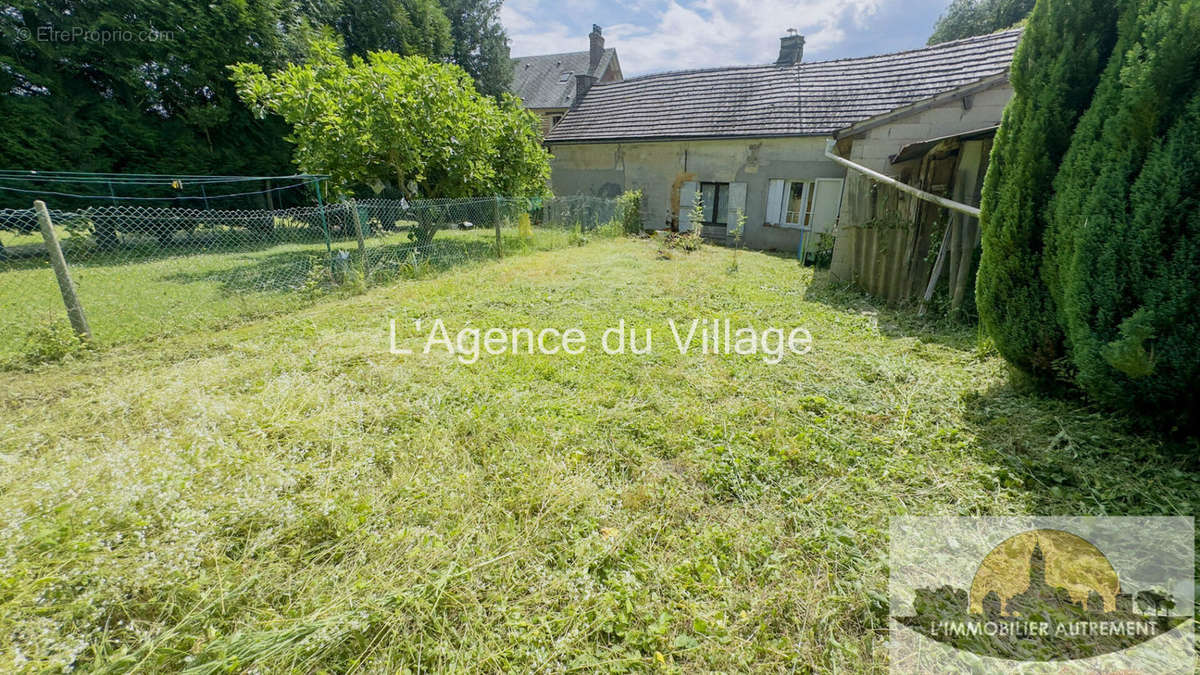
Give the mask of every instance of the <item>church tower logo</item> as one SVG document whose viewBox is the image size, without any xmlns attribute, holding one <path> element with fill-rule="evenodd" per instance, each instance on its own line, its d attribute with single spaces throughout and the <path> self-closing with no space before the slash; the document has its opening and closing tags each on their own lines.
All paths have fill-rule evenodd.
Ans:
<svg viewBox="0 0 1200 675">
<path fill-rule="evenodd" d="M 1053 526 L 1032 526 L 1028 519 L 902 519 L 909 522 L 893 528 L 892 628 L 912 644 L 935 643 L 943 649 L 974 655 L 982 664 L 1041 663 L 1104 659 L 1127 666 L 1129 654 L 1158 651 L 1160 647 L 1186 661 L 1184 669 L 1190 673 L 1195 664 L 1191 649 L 1193 615 L 1194 577 L 1191 519 L 1117 519 L 1068 519 Z M 925 521 L 968 521 L 964 527 L 928 527 Z M 931 555 L 920 561 L 921 541 L 909 537 L 914 533 L 933 539 L 925 544 Z M 1121 521 L 1153 521 L 1150 528 L 1134 522 Z M 902 550 L 897 561 L 897 545 L 913 550 Z M 1185 531 L 1186 541 L 1175 532 Z"/>
</svg>

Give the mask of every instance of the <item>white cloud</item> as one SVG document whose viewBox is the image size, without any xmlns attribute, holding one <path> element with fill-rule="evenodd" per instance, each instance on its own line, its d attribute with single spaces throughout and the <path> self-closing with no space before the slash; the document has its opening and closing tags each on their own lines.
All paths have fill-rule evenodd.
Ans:
<svg viewBox="0 0 1200 675">
<path fill-rule="evenodd" d="M 769 63 L 777 57 L 780 38 L 792 27 L 806 37 L 805 60 L 814 60 L 846 39 L 847 30 L 861 29 L 884 3 L 896 0 L 672 0 L 653 2 L 646 0 L 621 0 L 622 9 L 635 17 L 632 21 L 604 26 L 608 45 L 618 48 L 627 76 L 646 72 L 738 64 Z M 571 27 L 547 17 L 561 16 L 563 0 L 508 0 L 500 13 L 511 38 L 514 55 L 585 50 L 589 25 Z M 570 10 L 573 15 L 588 16 L 572 1 Z"/>
<path fill-rule="evenodd" d="M 563 23 L 554 21 L 536 20 L 532 17 L 546 15 L 537 6 L 539 0 L 510 0 L 502 5 L 500 12 L 501 20 L 509 36 L 513 56 L 520 56 L 566 52 L 582 51 L 587 48 L 588 40 L 586 34 L 581 37 L 572 34 L 571 30 Z"/>
</svg>

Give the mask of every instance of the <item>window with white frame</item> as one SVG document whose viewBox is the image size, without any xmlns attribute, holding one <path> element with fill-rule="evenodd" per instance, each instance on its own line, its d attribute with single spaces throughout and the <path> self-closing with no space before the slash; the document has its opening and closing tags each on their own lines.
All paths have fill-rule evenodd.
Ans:
<svg viewBox="0 0 1200 675">
<path fill-rule="evenodd" d="M 811 180 L 771 180 L 769 184 L 766 223 L 770 225 L 823 232 L 831 231 L 837 219 L 840 208 L 843 178 L 819 178 Z"/>
<path fill-rule="evenodd" d="M 801 228 L 808 226 L 811 219 L 815 183 L 807 181 L 792 181 L 787 184 L 787 188 L 785 192 L 787 200 L 784 216 L 783 225 Z"/>
</svg>

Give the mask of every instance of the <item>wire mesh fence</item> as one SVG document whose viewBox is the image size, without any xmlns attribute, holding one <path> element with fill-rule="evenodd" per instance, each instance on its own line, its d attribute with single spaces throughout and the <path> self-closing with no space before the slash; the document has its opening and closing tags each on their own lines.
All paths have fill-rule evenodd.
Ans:
<svg viewBox="0 0 1200 675">
<path fill-rule="evenodd" d="M 316 301 L 407 279 L 417 279 L 472 262 L 569 246 L 620 233 L 617 201 L 587 197 L 541 199 L 493 198 L 415 201 L 374 199 L 281 210 L 213 210 L 112 206 L 48 212 L 98 345 L 109 345 L 215 327 L 304 306 Z M 67 324 L 66 312 L 34 208 L 0 210 L 0 364 L 35 359 Z"/>
</svg>

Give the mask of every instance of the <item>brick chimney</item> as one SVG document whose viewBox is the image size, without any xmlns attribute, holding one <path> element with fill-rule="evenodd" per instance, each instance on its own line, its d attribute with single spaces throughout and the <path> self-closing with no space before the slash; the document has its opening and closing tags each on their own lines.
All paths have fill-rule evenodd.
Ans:
<svg viewBox="0 0 1200 675">
<path fill-rule="evenodd" d="M 575 97 L 572 103 L 571 108 L 573 109 L 582 103 L 587 94 L 590 89 L 598 80 L 596 76 L 588 74 L 575 74 L 576 86 L 576 90 Z"/>
<path fill-rule="evenodd" d="M 590 36 L 590 62 L 589 73 L 599 76 L 601 74 L 596 72 L 604 55 L 605 47 L 605 40 L 602 34 L 602 30 L 600 26 L 594 24 Z"/>
<path fill-rule="evenodd" d="M 790 66 L 801 62 L 805 43 L 805 37 L 797 33 L 795 29 L 789 29 L 789 34 L 781 38 L 780 52 L 776 65 L 781 66 Z"/>
</svg>

